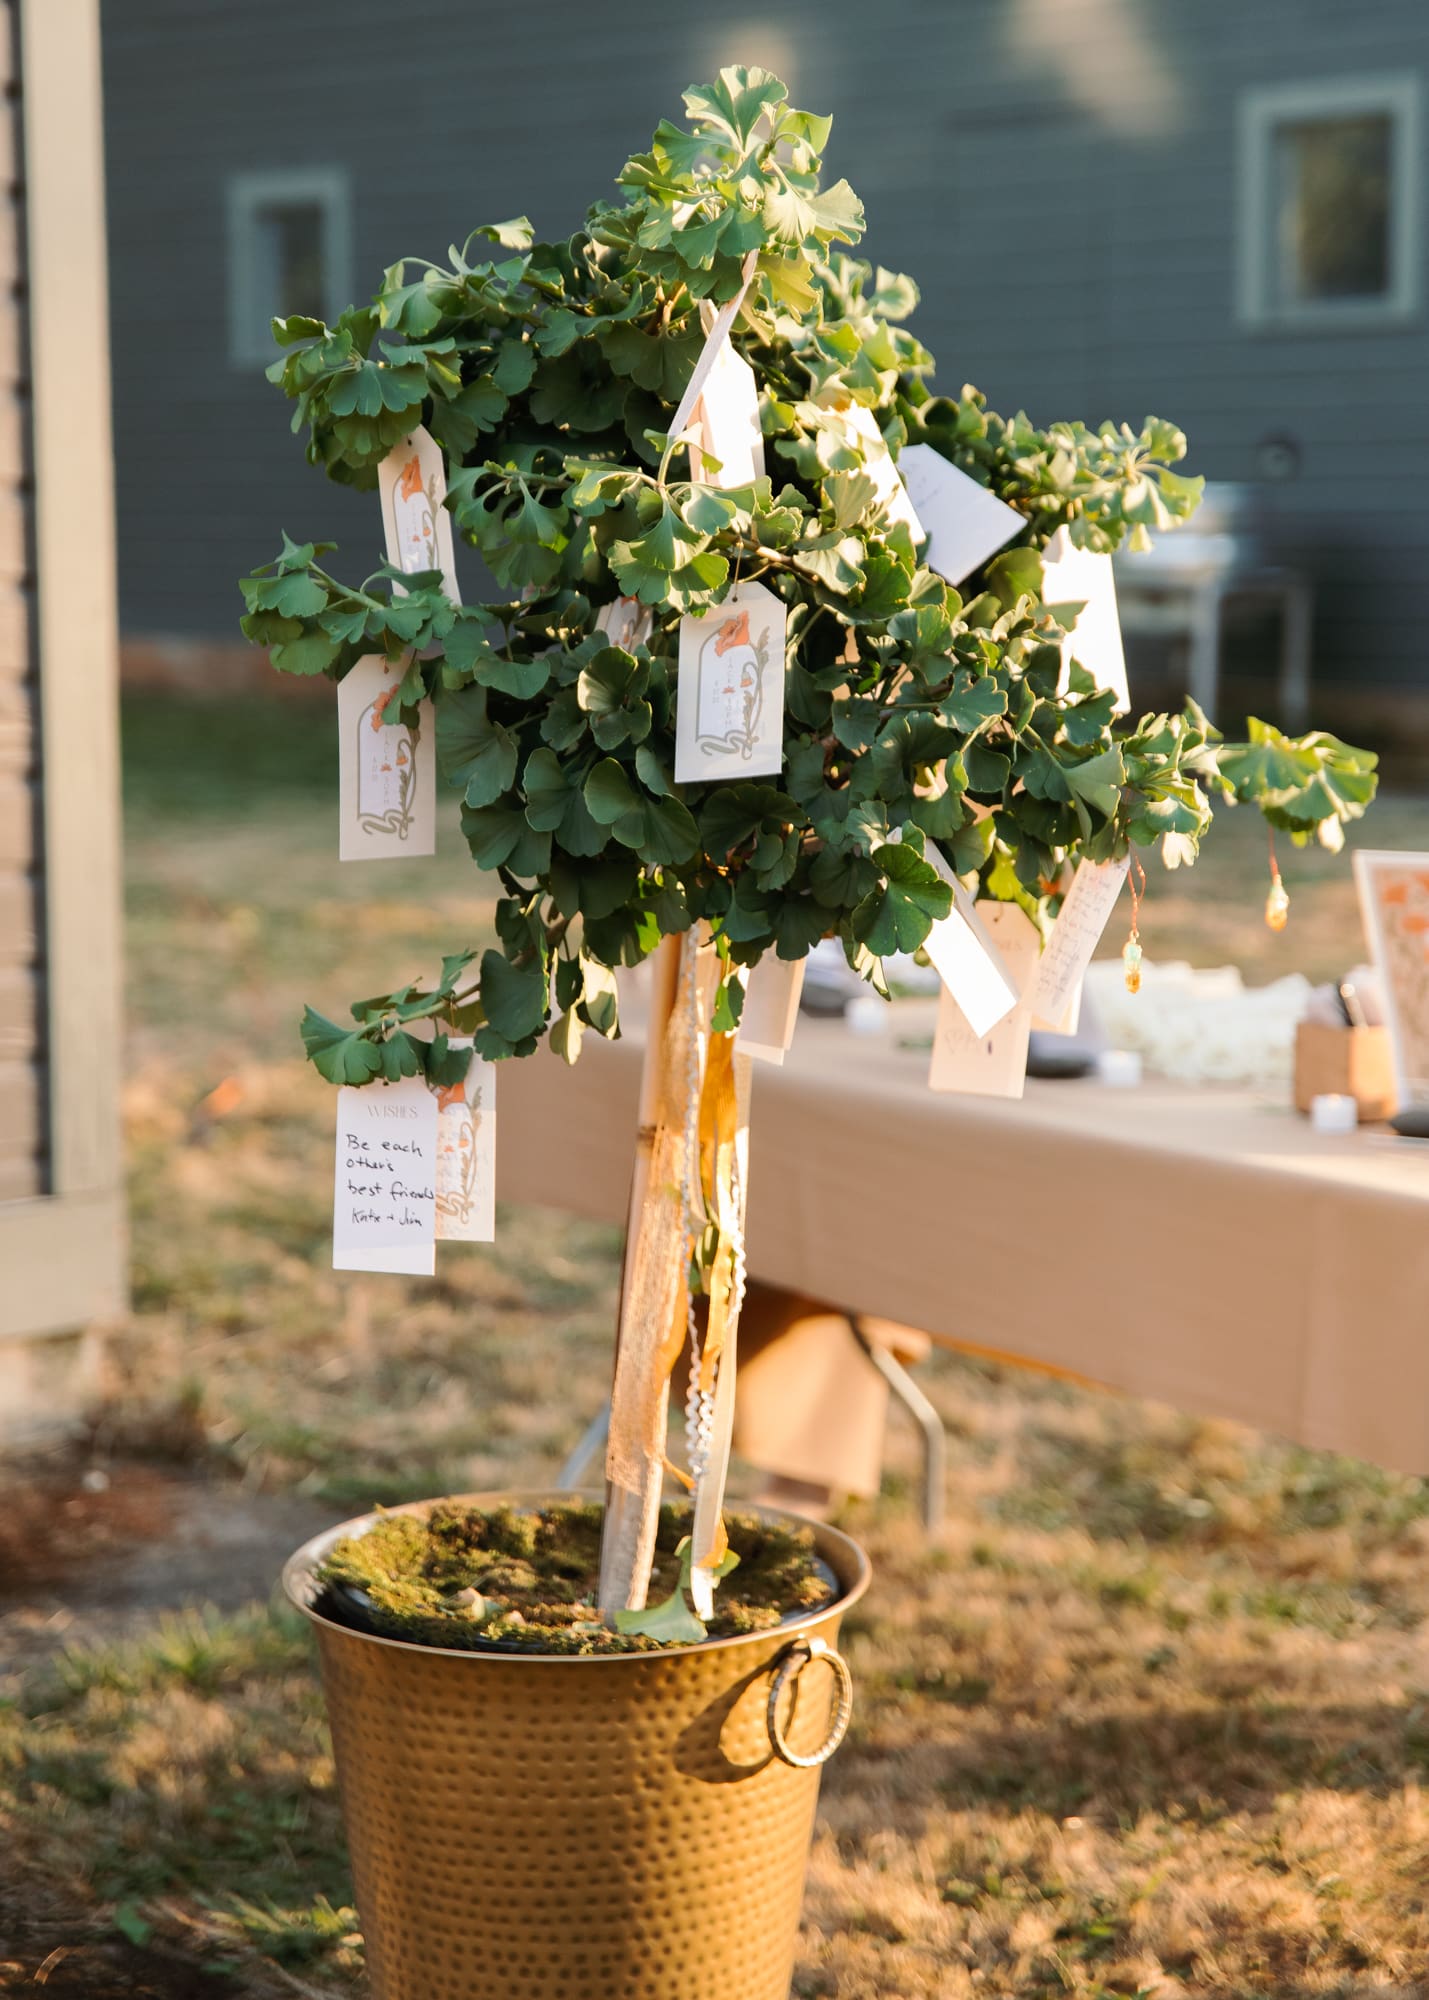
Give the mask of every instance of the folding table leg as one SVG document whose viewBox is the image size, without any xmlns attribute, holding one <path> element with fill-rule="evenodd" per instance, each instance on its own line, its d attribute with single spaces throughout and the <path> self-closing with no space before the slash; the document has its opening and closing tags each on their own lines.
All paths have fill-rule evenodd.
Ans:
<svg viewBox="0 0 1429 2000">
<path fill-rule="evenodd" d="M 868 1336 L 857 1316 L 849 1315 L 850 1328 L 869 1359 L 888 1384 L 891 1392 L 911 1415 L 920 1430 L 923 1443 L 923 1521 L 929 1535 L 938 1532 L 943 1520 L 946 1459 L 946 1436 L 940 1415 L 908 1370 L 889 1350 Z"/>
<path fill-rule="evenodd" d="M 558 1488 L 563 1491 L 573 1490 L 579 1487 L 591 1465 L 606 1444 L 610 1422 L 610 1405 L 608 1401 L 590 1422 L 565 1462 L 558 1476 Z"/>
<path fill-rule="evenodd" d="M 1282 725 L 1290 732 L 1301 732 L 1307 728 L 1311 688 L 1313 597 L 1309 580 L 1299 576 L 1287 578 L 1282 601 L 1282 643 L 1280 669 L 1280 701 Z"/>
</svg>

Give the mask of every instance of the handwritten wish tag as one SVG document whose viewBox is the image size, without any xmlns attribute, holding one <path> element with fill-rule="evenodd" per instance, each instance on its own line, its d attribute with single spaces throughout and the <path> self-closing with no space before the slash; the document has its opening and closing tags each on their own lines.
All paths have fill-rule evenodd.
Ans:
<svg viewBox="0 0 1429 2000">
<path fill-rule="evenodd" d="M 926 564 L 952 584 L 957 585 L 1027 526 L 1023 516 L 949 462 L 930 444 L 917 444 L 904 447 L 897 466 L 912 505 L 928 537 Z"/>
<path fill-rule="evenodd" d="M 431 1275 L 435 1268 L 438 1103 L 421 1076 L 390 1085 L 342 1086 L 337 1093 L 333 1268 Z"/>
<path fill-rule="evenodd" d="M 720 351 L 726 343 L 754 276 L 758 261 L 758 250 L 751 250 L 746 257 L 741 272 L 741 284 L 732 298 L 719 308 L 706 334 L 706 340 L 688 384 L 669 426 L 668 435 L 672 437 L 687 430 L 710 375 L 720 358 Z"/>
<path fill-rule="evenodd" d="M 786 611 L 782 601 L 760 583 L 739 584 L 724 601 L 701 617 L 684 616 L 680 624 L 674 780 L 680 783 L 778 773 L 782 767 L 785 666 Z"/>
<path fill-rule="evenodd" d="M 654 608 L 642 604 L 637 597 L 622 596 L 600 607 L 594 622 L 594 628 L 606 634 L 612 644 L 627 649 L 648 642 L 653 632 Z"/>
<path fill-rule="evenodd" d="M 1105 929 L 1128 872 L 1129 858 L 1098 864 L 1082 862 L 1077 869 L 1038 966 L 1032 995 L 1035 1014 L 1041 1019 L 1056 1024 L 1065 1016 Z"/>
<path fill-rule="evenodd" d="M 417 427 L 379 464 L 378 477 L 388 560 L 404 573 L 441 570 L 445 594 L 455 602 L 461 602 L 455 574 L 452 519 L 444 504 L 447 491 L 445 463 L 441 449 L 424 427 Z"/>
<path fill-rule="evenodd" d="M 385 720 L 402 678 L 401 666 L 371 654 L 359 660 L 338 686 L 340 821 L 339 854 L 343 861 L 431 855 L 435 853 L 435 734 L 430 702 L 421 703 L 417 728 Z"/>
<path fill-rule="evenodd" d="M 496 1068 L 474 1052 L 463 1082 L 437 1090 L 436 1233 L 439 1239 L 478 1242 L 495 1241 Z M 450 1048 L 471 1047 L 470 1037 L 450 1036 Z"/>
<path fill-rule="evenodd" d="M 1051 1020 L 1034 1011 L 1031 1024 L 1033 1029 L 1052 1034 L 1075 1037 L 1079 1029 L 1085 980 L 1079 979 L 1074 987 L 1071 998 L 1059 1018 Z"/>
<path fill-rule="evenodd" d="M 978 912 L 1019 995 L 1012 1009 L 985 1034 L 977 1035 L 947 987 L 941 990 L 928 1085 L 934 1091 L 1021 1098 L 1024 1092 L 1031 1009 L 1030 988 L 1036 967 L 1040 940 L 1037 928 L 1021 909 L 1012 904 L 984 903 Z"/>
<path fill-rule="evenodd" d="M 931 840 L 925 845 L 926 858 L 953 891 L 954 903 L 948 917 L 937 920 L 922 946 L 943 982 L 944 993 L 963 1014 L 973 1037 L 985 1035 L 1014 1008 L 1020 991 L 1002 958 L 992 935 L 981 919 L 983 912 L 1000 906 L 975 903 Z"/>
<path fill-rule="evenodd" d="M 690 450 L 690 477 L 695 481 L 724 489 L 746 486 L 764 475 L 766 469 L 755 373 L 729 340 L 724 340 L 688 428 L 695 434 Z M 704 454 L 718 462 L 718 469 L 706 461 Z"/>
<path fill-rule="evenodd" d="M 1126 713 L 1130 705 L 1123 641 L 1119 620 L 1111 556 L 1075 547 L 1065 526 L 1059 529 L 1043 552 L 1043 601 L 1050 606 L 1083 605 L 1072 629 L 1061 639 L 1062 670 L 1060 691 L 1065 692 L 1069 668 L 1073 658 L 1092 675 L 1099 688 L 1115 691 L 1117 713 Z"/>
<path fill-rule="evenodd" d="M 873 480 L 878 497 L 890 520 L 906 522 L 915 544 L 925 539 L 926 530 L 910 498 L 908 490 L 871 411 L 859 404 L 851 404 L 836 416 L 836 423 L 863 453 L 865 473 Z"/>
<path fill-rule="evenodd" d="M 737 1053 L 781 1065 L 792 1041 L 804 979 L 805 960 L 785 961 L 767 952 L 748 972 L 745 998 L 735 1046 Z"/>
</svg>

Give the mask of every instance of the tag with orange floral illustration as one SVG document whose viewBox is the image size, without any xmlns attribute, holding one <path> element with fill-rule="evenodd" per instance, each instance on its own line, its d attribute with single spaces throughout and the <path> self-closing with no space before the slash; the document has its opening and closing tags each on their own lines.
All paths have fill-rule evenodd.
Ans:
<svg viewBox="0 0 1429 2000">
<path fill-rule="evenodd" d="M 403 721 L 394 705 L 404 665 L 387 662 L 380 654 L 361 658 L 338 685 L 340 825 L 339 858 L 345 861 L 435 854 L 435 747 L 429 702 L 420 704 L 417 722 Z"/>
<path fill-rule="evenodd" d="M 781 599 L 760 583 L 739 583 L 724 602 L 698 617 L 686 615 L 680 623 L 675 778 L 680 783 L 776 774 L 782 769 L 785 663 L 786 611 Z"/>
<path fill-rule="evenodd" d="M 451 516 L 444 504 L 447 491 L 446 470 L 442 450 L 424 427 L 417 427 L 379 464 L 378 477 L 388 560 L 404 573 L 440 570 L 446 595 L 456 602 L 461 602 L 455 574 Z"/>
<path fill-rule="evenodd" d="M 437 1178 L 436 1183 L 436 1232 L 438 1239 L 490 1243 L 495 1237 L 496 1067 L 474 1052 L 464 1081 L 438 1090 Z M 450 1036 L 451 1048 L 470 1047 L 470 1037 Z"/>
<path fill-rule="evenodd" d="M 1399 1111 L 1429 1105 L 1429 854 L 1404 851 L 1360 850 L 1353 856 L 1355 877 L 1368 941 L 1381 980 L 1384 1017 L 1389 1030 Z"/>
</svg>

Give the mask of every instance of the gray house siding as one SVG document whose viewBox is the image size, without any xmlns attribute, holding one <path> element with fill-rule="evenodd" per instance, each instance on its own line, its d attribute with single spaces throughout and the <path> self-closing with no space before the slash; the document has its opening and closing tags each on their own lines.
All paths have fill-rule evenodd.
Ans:
<svg viewBox="0 0 1429 2000">
<path fill-rule="evenodd" d="M 763 60 L 785 73 L 797 101 L 835 113 L 830 162 L 866 199 L 870 257 L 915 274 L 924 292 L 918 325 L 950 388 L 975 380 L 1002 410 L 1025 407 L 1033 418 L 1167 415 L 1189 432 L 1192 467 L 1217 480 L 1256 484 L 1261 440 L 1284 435 L 1299 446 L 1299 476 L 1261 491 L 1269 533 L 1317 578 L 1317 674 L 1376 687 L 1429 687 L 1429 495 L 1421 475 L 1429 423 L 1429 334 L 1423 314 L 1392 331 L 1274 334 L 1242 326 L 1236 311 L 1238 97 L 1248 87 L 1365 73 L 1415 74 L 1429 93 L 1429 9 L 1419 0 L 1355 8 L 1328 0 L 888 0 L 876 11 L 846 0 L 770 5 L 720 26 L 663 0 L 525 10 L 431 0 L 416 14 L 353 0 L 340 13 L 310 0 L 128 0 L 105 13 L 122 618 L 131 635 L 232 633 L 237 572 L 271 552 L 278 528 L 335 538 L 364 567 L 377 548 L 375 510 L 306 469 L 274 390 L 228 360 L 225 192 L 231 174 L 269 167 L 344 167 L 351 185 L 354 296 L 365 296 L 397 251 L 438 256 L 477 221 L 526 211 L 543 234 L 565 234 L 687 84 L 727 60 Z"/>
</svg>

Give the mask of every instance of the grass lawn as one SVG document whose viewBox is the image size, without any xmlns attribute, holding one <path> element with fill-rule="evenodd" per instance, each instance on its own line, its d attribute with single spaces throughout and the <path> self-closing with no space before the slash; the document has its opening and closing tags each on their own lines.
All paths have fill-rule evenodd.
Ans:
<svg viewBox="0 0 1429 2000">
<path fill-rule="evenodd" d="M 909 1503 L 911 1447 L 896 1435 L 884 1499 L 845 1520 L 870 1545 L 878 1577 L 848 1636 L 860 1696 L 852 1738 L 827 1772 L 795 1993 L 833 2000 L 1411 1994 L 1429 1991 L 1426 1768 L 1429 1764 L 1429 1485 L 1210 1423 L 943 1356 L 925 1374 L 953 1435 L 947 1527 L 927 1544 Z M 114 1472 L 175 1458 L 235 1508 L 271 1492 L 354 1509 L 372 1500 L 548 1477 L 606 1391 L 618 1244 L 611 1232 L 532 1210 L 503 1210 L 498 1244 L 443 1258 L 435 1281 L 335 1276 L 328 1266 L 331 1096 L 296 1052 L 294 1024 L 304 998 L 333 1014 L 483 936 L 491 908 L 450 824 L 437 861 L 338 869 L 331 727 L 320 705 L 186 704 L 145 698 L 126 713 L 129 1018 L 126 1095 L 133 1227 L 133 1315 L 118 1336 L 97 1448 Z M 63 1953 L 44 1978 L 52 1993 L 361 1993 L 364 1989 L 325 1732 L 308 1643 L 298 1624 L 260 1600 L 241 1610 L 170 1609 L 0 1674 L 0 1938 L 0 1988 L 34 1974 L 23 1937 L 109 1938 L 131 1984 L 65 1984 Z M 1148 955 L 1241 964 L 1252 982 L 1297 969 L 1324 978 L 1361 955 L 1348 860 L 1280 850 L 1295 912 L 1282 937 L 1263 928 L 1264 832 L 1247 811 L 1231 814 L 1194 874 L 1154 874 L 1142 924 Z M 1429 846 L 1429 810 L 1391 803 L 1370 818 L 1369 844 Z M 1176 1337 L 1148 1305 L 1147 1338 Z"/>
</svg>

